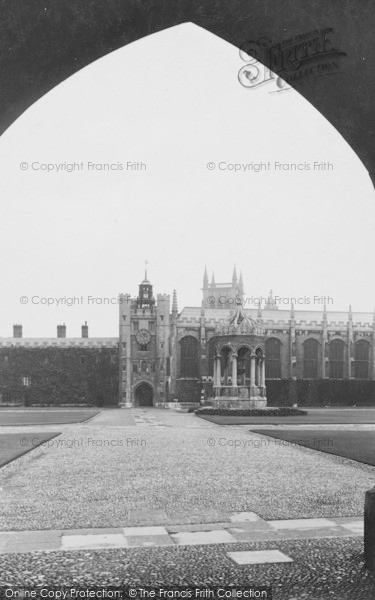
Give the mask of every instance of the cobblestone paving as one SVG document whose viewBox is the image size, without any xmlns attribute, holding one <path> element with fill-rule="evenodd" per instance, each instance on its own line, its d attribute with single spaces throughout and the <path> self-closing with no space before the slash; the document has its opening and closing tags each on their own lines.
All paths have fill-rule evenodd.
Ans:
<svg viewBox="0 0 375 600">
<path fill-rule="evenodd" d="M 39 586 L 48 587 L 128 586 L 135 588 L 150 586 L 163 587 L 180 586 L 240 588 L 248 589 L 257 586 L 272 586 L 274 600 L 327 600 L 333 598 L 340 600 L 372 600 L 375 596 L 375 577 L 363 569 L 362 539 L 354 537 L 345 538 L 245 542 L 222 544 L 150 547 L 146 548 L 117 548 L 105 550 L 84 550 L 14 554 L 1 555 L 0 585 L 23 587 Z M 260 564 L 240 564 L 233 558 L 232 553 L 252 553 L 260 551 L 278 552 L 292 561 Z"/>
</svg>

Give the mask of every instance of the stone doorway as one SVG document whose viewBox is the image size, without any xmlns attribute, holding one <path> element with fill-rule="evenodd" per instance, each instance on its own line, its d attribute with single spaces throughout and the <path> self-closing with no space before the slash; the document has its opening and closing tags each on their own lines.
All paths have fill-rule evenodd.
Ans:
<svg viewBox="0 0 375 600">
<path fill-rule="evenodd" d="M 149 406 L 153 406 L 153 396 L 154 394 L 152 386 L 148 382 L 143 382 L 137 386 L 134 393 L 135 397 L 135 407 Z"/>
</svg>

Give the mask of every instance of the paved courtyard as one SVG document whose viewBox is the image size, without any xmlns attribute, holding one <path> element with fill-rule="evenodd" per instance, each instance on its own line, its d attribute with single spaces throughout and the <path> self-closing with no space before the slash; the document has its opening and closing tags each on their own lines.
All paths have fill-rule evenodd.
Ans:
<svg viewBox="0 0 375 600">
<path fill-rule="evenodd" d="M 305 449 L 284 445 L 278 440 L 264 437 L 243 427 L 219 427 L 190 414 L 180 414 L 162 410 L 114 410 L 104 411 L 86 423 L 61 426 L 61 435 L 49 441 L 5 467 L 0 472 L 1 501 L 0 530 L 17 530 L 132 526 L 146 523 L 154 525 L 226 521 L 226 512 L 251 511 L 266 519 L 286 519 L 320 517 L 355 516 L 362 513 L 364 493 L 375 480 L 375 468 Z M 19 430 L 3 427 L 2 432 Z"/>
<path fill-rule="evenodd" d="M 204 585 L 209 581 L 242 585 L 254 580 L 260 585 L 271 583 L 278 590 L 276 598 L 293 598 L 290 590 L 296 589 L 295 598 L 332 598 L 332 588 L 341 590 L 339 598 L 366 598 L 373 585 L 372 578 L 362 570 L 362 521 L 364 494 L 375 482 L 375 468 L 306 448 L 280 444 L 280 440 L 263 436 L 246 426 L 219 426 L 192 415 L 154 409 L 104 410 L 88 422 L 59 426 L 60 434 L 0 470 L 0 584 L 51 583 L 49 572 L 54 572 L 54 583 L 77 581 L 101 585 L 148 581 L 169 584 L 182 581 Z M 30 432 L 30 427 L 1 427 L 1 433 Z M 56 431 L 56 424 L 32 428 L 36 438 L 50 429 Z M 343 596 L 343 581 L 350 585 L 353 595 Z M 313 596 L 316 585 L 320 586 L 320 595 Z"/>
</svg>

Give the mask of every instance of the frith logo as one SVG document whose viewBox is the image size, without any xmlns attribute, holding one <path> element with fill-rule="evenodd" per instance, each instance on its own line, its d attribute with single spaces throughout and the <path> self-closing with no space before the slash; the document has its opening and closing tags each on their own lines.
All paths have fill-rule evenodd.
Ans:
<svg viewBox="0 0 375 600">
<path fill-rule="evenodd" d="M 301 84 L 304 80 L 339 72 L 339 58 L 347 55 L 333 46 L 329 36 L 333 33 L 332 27 L 305 33 L 275 44 L 265 37 L 256 41 L 247 41 L 240 47 L 240 58 L 247 63 L 239 70 L 238 77 L 242 86 L 249 88 L 253 88 L 272 81 L 275 85 L 273 91 L 282 91 Z"/>
</svg>

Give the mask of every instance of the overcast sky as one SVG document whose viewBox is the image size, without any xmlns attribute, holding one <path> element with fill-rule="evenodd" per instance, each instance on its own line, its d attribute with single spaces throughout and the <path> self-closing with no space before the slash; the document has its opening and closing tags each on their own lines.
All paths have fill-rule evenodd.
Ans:
<svg viewBox="0 0 375 600">
<path fill-rule="evenodd" d="M 234 262 L 243 271 L 245 296 L 265 295 L 271 287 L 279 297 L 331 296 L 334 310 L 346 310 L 351 302 L 354 311 L 372 311 L 375 303 L 375 281 L 371 266 L 374 253 L 374 192 L 369 176 L 357 156 L 327 120 L 294 90 L 273 94 L 271 84 L 251 90 L 241 86 L 236 75 L 244 64 L 235 47 L 192 24 L 184 24 L 135 42 L 99 60 L 59 85 L 24 113 L 0 139 L 2 217 L 0 222 L 2 290 L 0 301 L 0 336 L 10 336 L 13 322 L 23 323 L 25 336 L 55 337 L 57 323 L 66 322 L 69 336 L 80 336 L 80 324 L 88 320 L 91 336 L 116 336 L 118 332 L 118 305 L 99 304 L 101 298 L 115 299 L 119 291 L 135 295 L 144 273 L 144 259 L 149 259 L 148 272 L 156 294 L 178 292 L 179 307 L 200 305 L 204 264 L 219 282 L 231 279 Z M 145 163 L 143 170 L 90 171 L 87 163 L 129 163 Z M 270 171 L 232 171 L 225 165 L 255 163 L 271 163 Z M 41 164 L 79 163 L 80 170 L 45 172 Z M 310 164 L 310 170 L 296 171 L 274 170 L 274 162 Z M 49 307 L 42 303 L 44 298 L 75 297 L 81 301 L 71 306 L 54 301 Z M 331 162 L 334 170 L 314 171 L 313 161 Z M 24 305 L 19 301 L 22 295 L 29 299 Z M 216 168 L 206 168 L 210 161 Z"/>
</svg>

